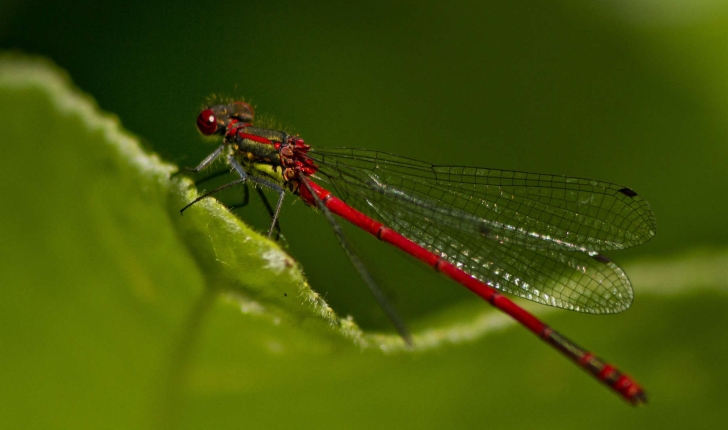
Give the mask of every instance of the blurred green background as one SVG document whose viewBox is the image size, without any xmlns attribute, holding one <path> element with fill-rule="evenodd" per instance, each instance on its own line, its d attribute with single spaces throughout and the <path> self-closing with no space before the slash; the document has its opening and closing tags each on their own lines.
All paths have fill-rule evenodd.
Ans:
<svg viewBox="0 0 728 430">
<path fill-rule="evenodd" d="M 227 301 L 203 297 L 216 281 L 215 265 L 199 265 L 203 255 L 168 208 L 180 206 L 154 180 L 137 186 L 131 170 L 92 153 L 94 145 L 77 143 L 80 156 L 56 142 L 55 117 L 17 105 L 43 106 L 43 95 L 5 98 L 2 115 L 16 133 L 2 141 L 4 203 L 0 210 L 3 239 L 0 372 L 0 424 L 5 428 L 293 428 L 473 428 L 647 428 L 720 426 L 725 421 L 727 371 L 720 365 L 728 352 L 725 255 L 728 182 L 728 3 L 707 0 L 631 1 L 614 0 L 517 2 L 358 2 L 129 2 L 119 3 L 7 1 L 0 5 L 0 48 L 45 56 L 67 71 L 74 83 L 166 162 L 194 166 L 215 147 L 198 136 L 193 123 L 205 99 L 213 93 L 245 98 L 317 146 L 366 147 L 442 164 L 463 164 L 587 177 L 626 184 L 650 200 L 658 220 L 658 236 L 645 246 L 610 255 L 631 274 L 637 296 L 632 310 L 618 316 L 600 317 L 553 311 L 546 320 L 638 378 L 653 397 L 648 408 L 631 409 L 520 328 L 422 353 L 388 355 L 360 349 L 314 325 L 311 334 L 296 316 L 282 322 L 243 314 Z M 310 284 L 340 316 L 350 315 L 367 332 L 392 331 L 346 259 L 324 218 L 289 197 L 281 217 L 286 249 L 301 265 Z M 462 322 L 487 307 L 462 289 L 351 228 L 346 231 L 407 320 L 417 330 Z M 237 213 L 262 232 L 267 215 L 256 202 Z M 143 285 L 155 299 L 138 306 L 134 286 Z"/>
</svg>

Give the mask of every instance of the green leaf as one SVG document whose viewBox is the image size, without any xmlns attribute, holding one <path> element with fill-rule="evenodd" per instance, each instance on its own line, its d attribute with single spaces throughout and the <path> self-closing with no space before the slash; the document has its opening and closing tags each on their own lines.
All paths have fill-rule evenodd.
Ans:
<svg viewBox="0 0 728 430">
<path fill-rule="evenodd" d="M 582 428 L 585 422 L 598 422 L 590 427 L 616 428 L 628 413 L 635 423 L 649 420 L 670 426 L 707 424 L 725 401 L 726 373 L 719 368 L 728 329 L 725 315 L 728 254 L 712 250 L 626 265 L 639 294 L 633 310 L 613 318 L 593 318 L 536 307 L 577 340 L 591 339 L 590 345 L 637 377 L 654 397 L 654 405 L 636 413 L 523 330 L 503 331 L 514 323 L 478 302 L 452 308 L 417 324 L 414 350 L 406 350 L 397 336 L 361 331 L 351 318 L 340 318 L 306 282 L 296 262 L 272 242 L 253 231 L 213 199 L 207 199 L 181 215 L 178 210 L 197 195 L 190 179 L 169 176 L 178 169 L 141 150 L 137 139 L 122 129 L 117 118 L 101 112 L 92 100 L 72 87 L 64 73 L 45 61 L 14 55 L 0 56 L 0 107 L 2 172 L 0 330 L 0 425 L 4 428 L 226 428 L 252 427 L 371 428 L 375 426 L 430 428 L 485 426 L 496 421 L 499 427 L 532 427 L 518 413 L 525 408 L 568 417 L 554 422 L 561 428 Z M 692 407 L 696 416 L 681 421 L 663 412 L 679 407 Z M 695 354 L 698 343 L 715 355 Z"/>
</svg>

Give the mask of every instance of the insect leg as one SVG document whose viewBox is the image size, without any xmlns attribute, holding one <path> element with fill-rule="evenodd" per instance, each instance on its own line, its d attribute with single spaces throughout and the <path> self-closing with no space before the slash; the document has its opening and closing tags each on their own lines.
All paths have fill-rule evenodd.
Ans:
<svg viewBox="0 0 728 430">
<path fill-rule="evenodd" d="M 285 195 L 285 189 L 279 185 L 261 178 L 248 175 L 241 164 L 237 161 L 233 155 L 228 155 L 227 160 L 228 162 L 239 175 L 245 180 L 249 180 L 261 186 L 267 187 L 277 193 L 278 193 L 278 200 L 275 208 L 272 213 L 272 221 L 268 233 L 268 237 L 271 237 L 274 229 L 278 222 L 278 218 Z"/>
</svg>

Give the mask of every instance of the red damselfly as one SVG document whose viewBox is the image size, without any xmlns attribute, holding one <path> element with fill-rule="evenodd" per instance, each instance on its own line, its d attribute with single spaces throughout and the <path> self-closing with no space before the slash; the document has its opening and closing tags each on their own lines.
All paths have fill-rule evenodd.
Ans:
<svg viewBox="0 0 728 430">
<path fill-rule="evenodd" d="M 348 256 L 377 301 L 407 344 L 412 338 L 394 307 L 390 305 L 344 236 L 334 214 L 406 252 L 459 283 L 510 316 L 633 404 L 646 402 L 646 394 L 634 380 L 554 330 L 504 296 L 501 291 L 547 305 L 594 314 L 615 313 L 628 309 L 633 299 L 632 285 L 624 272 L 601 252 L 627 248 L 646 242 L 656 234 L 656 221 L 648 203 L 633 190 L 616 184 L 588 179 L 482 168 L 433 165 L 379 151 L 343 148 L 313 149 L 297 135 L 253 126 L 254 110 L 245 102 L 233 102 L 206 107 L 197 117 L 197 127 L 204 136 L 221 135 L 223 143 L 190 172 L 199 172 L 222 157 L 239 178 L 199 197 L 181 210 L 223 189 L 248 182 L 279 194 L 274 208 L 267 204 L 272 220 L 268 235 L 278 226 L 277 219 L 287 190 L 324 213 Z"/>
</svg>

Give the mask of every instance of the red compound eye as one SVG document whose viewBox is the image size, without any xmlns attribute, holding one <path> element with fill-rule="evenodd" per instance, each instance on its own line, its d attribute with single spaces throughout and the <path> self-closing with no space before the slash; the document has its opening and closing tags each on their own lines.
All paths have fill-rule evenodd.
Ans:
<svg viewBox="0 0 728 430">
<path fill-rule="evenodd" d="M 204 109 L 200 114 L 197 119 L 197 126 L 200 132 L 204 135 L 208 136 L 214 134 L 217 130 L 218 126 L 216 117 L 214 113 L 211 109 Z"/>
</svg>

